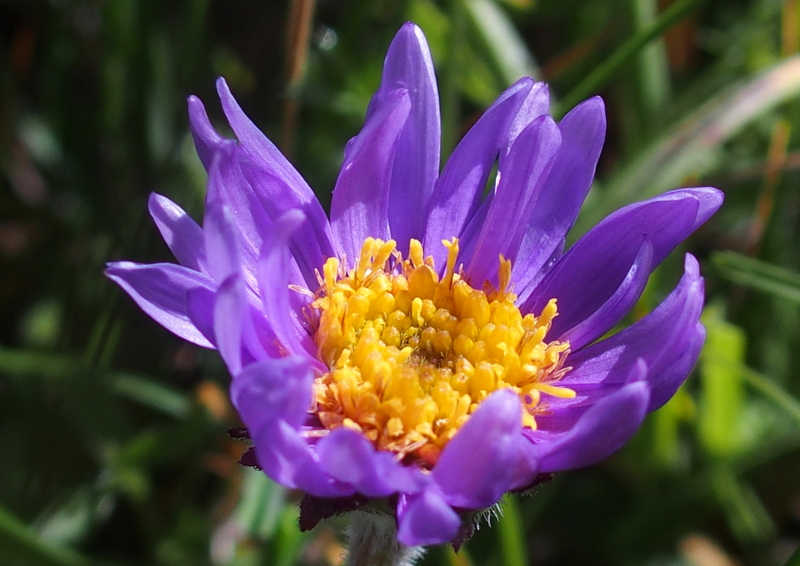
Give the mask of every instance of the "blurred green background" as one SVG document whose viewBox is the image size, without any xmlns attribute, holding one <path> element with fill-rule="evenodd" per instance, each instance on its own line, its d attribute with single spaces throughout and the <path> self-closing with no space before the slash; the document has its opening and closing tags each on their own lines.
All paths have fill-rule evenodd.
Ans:
<svg viewBox="0 0 800 566">
<path fill-rule="evenodd" d="M 228 377 L 216 354 L 183 343 L 152 321 L 101 274 L 105 261 L 124 259 L 145 262 L 172 260 L 145 211 L 149 192 L 164 193 L 200 218 L 206 179 L 189 138 L 184 100 L 193 93 L 204 99 L 214 122 L 225 132 L 213 80 L 223 74 L 248 113 L 284 150 L 327 203 L 346 141 L 357 132 L 391 38 L 404 20 L 414 20 L 427 32 L 441 89 L 445 155 L 498 93 L 523 74 L 550 82 L 557 115 L 594 93 L 606 100 L 610 127 L 596 182 L 574 233 L 578 235 L 618 206 L 679 186 L 714 184 L 728 195 L 723 209 L 682 247 L 700 257 L 706 277 L 708 342 L 697 369 L 675 398 L 649 419 L 632 443 L 600 466 L 561 474 L 531 497 L 504 500 L 504 518 L 485 528 L 457 555 L 446 548 L 431 549 L 421 564 L 462 566 L 589 565 L 706 566 L 800 564 L 800 233 L 800 2 L 796 0 L 219 0 L 0 0 L 0 565 L 339 565 L 342 541 L 336 520 L 305 534 L 297 530 L 297 497 L 235 462 L 244 448 L 225 433 L 238 422 L 227 401 Z M 678 280 L 683 260 L 677 251 L 657 270 L 633 317 L 642 317 Z"/>
</svg>

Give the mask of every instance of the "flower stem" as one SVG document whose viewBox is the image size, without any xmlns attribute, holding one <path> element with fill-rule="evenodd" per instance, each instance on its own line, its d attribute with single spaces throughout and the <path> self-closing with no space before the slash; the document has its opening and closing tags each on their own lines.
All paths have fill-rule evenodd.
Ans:
<svg viewBox="0 0 800 566">
<path fill-rule="evenodd" d="M 397 532 L 395 520 L 389 515 L 359 511 L 352 511 L 350 515 L 350 524 L 348 529 L 349 545 L 345 566 L 412 566 L 424 551 L 421 547 L 408 547 L 400 543 L 397 539 Z"/>
</svg>

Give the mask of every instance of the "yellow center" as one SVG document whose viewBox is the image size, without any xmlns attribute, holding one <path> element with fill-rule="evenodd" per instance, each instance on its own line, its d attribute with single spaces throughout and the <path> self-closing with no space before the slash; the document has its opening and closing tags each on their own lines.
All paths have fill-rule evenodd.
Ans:
<svg viewBox="0 0 800 566">
<path fill-rule="evenodd" d="M 319 323 L 315 338 L 320 358 L 331 370 L 317 377 L 314 384 L 315 411 L 324 427 L 331 429 L 343 426 L 359 431 L 380 450 L 389 450 L 427 466 L 433 466 L 443 448 L 487 396 L 499 388 L 510 388 L 518 394 L 523 408 L 523 426 L 536 429 L 536 412 L 542 410 L 541 396 L 574 397 L 574 391 L 556 384 L 567 370 L 563 365 L 569 350 L 569 342 L 543 342 L 557 311 L 555 298 L 551 300 L 540 315 L 522 315 L 514 303 L 517 297 L 509 290 L 511 262 L 500 256 L 499 288 L 473 289 L 455 269 L 458 252 L 458 239 L 442 242 L 448 249 L 447 269 L 440 280 L 430 257 L 424 258 L 421 244 L 415 240 L 410 241 L 410 258 L 404 259 L 391 240 L 387 242 L 371 238 L 366 240 L 355 268 L 345 273 L 336 258 L 330 258 L 324 266 L 320 290 L 312 305 Z"/>
</svg>

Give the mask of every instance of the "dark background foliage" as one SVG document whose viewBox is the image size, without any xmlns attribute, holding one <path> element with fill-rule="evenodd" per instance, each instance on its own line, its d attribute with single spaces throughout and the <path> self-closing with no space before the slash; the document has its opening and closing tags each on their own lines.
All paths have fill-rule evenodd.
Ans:
<svg viewBox="0 0 800 566">
<path fill-rule="evenodd" d="M 800 129 L 800 2 L 793 0 L 308 0 L 258 2 L 241 0 L 1 0 L 0 16 L 0 563 L 12 565 L 244 565 L 339 564 L 342 541 L 336 520 L 302 535 L 297 528 L 296 495 L 235 462 L 244 447 L 225 433 L 238 422 L 226 399 L 228 376 L 215 353 L 186 345 L 154 323 L 101 274 L 106 260 L 171 261 L 145 210 L 149 192 L 164 193 L 200 218 L 206 177 L 193 151 L 184 109 L 187 95 L 203 98 L 216 125 L 225 130 L 214 90 L 215 77 L 224 75 L 247 112 L 281 147 L 327 203 L 346 141 L 357 132 L 392 35 L 409 18 L 426 30 L 436 63 L 442 99 L 445 155 L 498 93 L 522 74 L 549 81 L 557 115 L 587 96 L 603 95 L 609 114 L 609 132 L 597 180 L 574 233 L 579 234 L 618 206 L 678 186 L 711 184 L 727 192 L 724 208 L 682 247 L 700 257 L 707 280 L 707 345 L 697 369 L 673 401 L 652 416 L 631 444 L 598 467 L 558 475 L 533 497 L 504 499 L 504 518 L 481 530 L 458 555 L 443 547 L 430 550 L 423 564 L 482 565 L 779 565 L 787 562 L 800 541 L 800 218 Z M 633 317 L 651 310 L 680 277 L 681 254 L 677 252 L 656 272 Z"/>
</svg>

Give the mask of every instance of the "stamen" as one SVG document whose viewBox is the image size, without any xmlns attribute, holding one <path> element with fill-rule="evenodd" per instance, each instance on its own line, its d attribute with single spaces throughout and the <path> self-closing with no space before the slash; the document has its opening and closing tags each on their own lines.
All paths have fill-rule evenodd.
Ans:
<svg viewBox="0 0 800 566">
<path fill-rule="evenodd" d="M 511 262 L 500 256 L 497 289 L 486 292 L 472 287 L 455 271 L 459 249 L 458 239 L 442 242 L 448 251 L 445 271 L 440 280 L 431 257 L 425 257 L 420 241 L 410 240 L 408 260 L 396 250 L 395 241 L 365 240 L 354 270 L 344 273 L 337 258 L 329 258 L 323 267 L 321 286 L 311 306 L 317 312 L 318 326 L 314 337 L 319 350 L 319 357 L 331 370 L 315 378 L 315 411 L 326 430 L 343 426 L 360 432 L 380 450 L 393 451 L 399 459 L 412 459 L 432 467 L 445 445 L 467 421 L 483 400 L 499 388 L 509 388 L 518 393 L 523 411 L 522 426 L 536 429 L 536 415 L 542 408 L 541 397 L 574 398 L 575 392 L 557 383 L 569 368 L 562 367 L 569 352 L 569 343 L 543 341 L 557 312 L 555 299 L 551 300 L 537 318 L 533 313 L 523 316 L 515 305 L 516 296 L 511 292 Z"/>
</svg>

